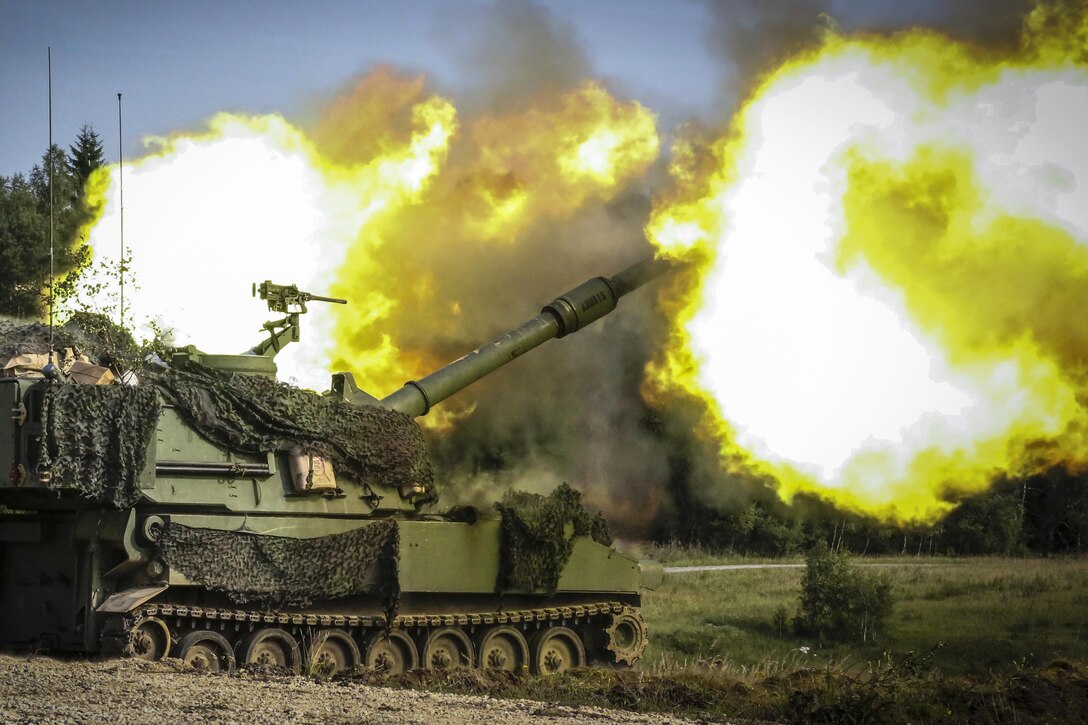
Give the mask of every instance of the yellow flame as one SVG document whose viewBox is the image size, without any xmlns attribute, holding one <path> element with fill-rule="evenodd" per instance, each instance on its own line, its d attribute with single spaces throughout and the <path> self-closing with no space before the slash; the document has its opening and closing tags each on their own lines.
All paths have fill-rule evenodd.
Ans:
<svg viewBox="0 0 1088 725">
<path fill-rule="evenodd" d="M 266 279 L 298 285 L 309 292 L 326 293 L 334 273 L 361 232 L 400 207 L 414 202 L 442 165 L 456 124 L 454 108 L 442 98 L 415 99 L 408 115 L 411 130 L 368 158 L 337 159 L 326 156 L 302 130 L 277 115 L 255 116 L 220 114 L 210 120 L 206 131 L 144 141 L 153 151 L 124 165 L 124 243 L 133 253 L 124 307 L 138 323 L 152 318 L 159 327 L 176 330 L 178 343 L 190 340 L 209 352 L 242 352 L 262 339 L 261 323 L 271 315 L 263 304 L 249 299 L 249 282 Z M 332 326 L 328 309 L 314 303 L 304 324 L 310 328 L 301 346 L 291 346 L 278 360 L 287 376 L 312 387 L 327 387 L 321 329 Z M 116 259 L 121 232 L 119 168 L 107 167 L 88 190 L 103 209 L 88 231 L 90 243 L 100 259 Z M 353 299 L 353 314 L 378 315 L 383 306 L 377 298 L 363 299 Z"/>
<path fill-rule="evenodd" d="M 1027 20 L 1024 48 L 1016 57 L 994 58 L 931 32 L 915 31 L 888 38 L 827 38 L 820 51 L 788 63 L 767 78 L 736 117 L 729 133 L 701 156 L 682 147 L 675 157 L 673 197 L 659 202 L 646 231 L 665 255 L 694 259 L 698 269 L 671 287 L 681 296 L 668 351 L 649 367 L 651 393 L 680 389 L 706 402 L 706 432 L 718 440 L 724 463 L 774 478 L 785 501 L 804 491 L 860 512 L 900 521 L 931 521 L 949 509 L 955 496 L 985 489 L 998 473 L 1020 474 L 1042 465 L 1086 461 L 1085 360 L 1088 338 L 1080 318 L 1088 284 L 1088 158 L 1081 136 L 1088 123 L 1088 72 L 1084 64 L 1085 15 L 1042 6 Z"/>
</svg>

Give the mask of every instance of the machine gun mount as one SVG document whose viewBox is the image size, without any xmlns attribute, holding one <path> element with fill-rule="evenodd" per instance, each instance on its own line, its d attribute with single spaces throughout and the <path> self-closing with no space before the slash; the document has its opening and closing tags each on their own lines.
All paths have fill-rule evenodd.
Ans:
<svg viewBox="0 0 1088 725">
<path fill-rule="evenodd" d="M 285 314 L 283 318 L 263 323 L 262 329 L 269 333 L 269 338 L 252 348 L 251 354 L 272 358 L 288 343 L 300 340 L 299 315 L 304 314 L 308 311 L 306 303 L 312 301 L 346 304 L 346 299 L 328 297 L 300 291 L 296 285 L 279 285 L 267 280 L 258 285 L 254 283 L 252 287 L 252 295 L 268 302 L 269 311 Z"/>
</svg>

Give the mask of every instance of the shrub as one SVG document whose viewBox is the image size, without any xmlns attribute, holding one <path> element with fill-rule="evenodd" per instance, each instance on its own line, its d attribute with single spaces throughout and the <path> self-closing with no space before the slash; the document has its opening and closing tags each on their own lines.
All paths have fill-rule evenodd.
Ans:
<svg viewBox="0 0 1088 725">
<path fill-rule="evenodd" d="M 846 555 L 833 553 L 820 541 L 808 554 L 806 570 L 802 580 L 798 614 L 793 623 L 798 632 L 841 641 L 871 641 L 883 628 L 892 610 L 891 584 L 886 578 L 862 573 L 851 565 Z"/>
<path fill-rule="evenodd" d="M 781 605 L 775 609 L 772 618 L 772 625 L 777 635 L 781 637 L 786 634 L 787 626 L 789 620 L 788 611 L 785 605 Z"/>
</svg>

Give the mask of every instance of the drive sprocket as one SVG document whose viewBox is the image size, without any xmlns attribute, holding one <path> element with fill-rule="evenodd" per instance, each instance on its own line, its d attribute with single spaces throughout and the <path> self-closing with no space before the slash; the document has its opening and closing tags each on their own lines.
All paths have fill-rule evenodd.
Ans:
<svg viewBox="0 0 1088 725">
<path fill-rule="evenodd" d="M 648 635 L 646 625 L 637 609 L 628 606 L 618 613 L 613 613 L 609 626 L 605 629 L 606 641 L 606 649 L 611 652 L 617 664 L 633 665 L 643 654 L 648 644 Z"/>
</svg>

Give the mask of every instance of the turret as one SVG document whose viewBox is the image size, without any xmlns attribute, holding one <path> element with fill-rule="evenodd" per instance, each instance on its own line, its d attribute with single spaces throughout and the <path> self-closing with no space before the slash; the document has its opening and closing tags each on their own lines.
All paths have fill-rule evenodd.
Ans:
<svg viewBox="0 0 1088 725">
<path fill-rule="evenodd" d="M 461 358 L 418 380 L 410 381 L 397 391 L 379 400 L 358 389 L 350 373 L 338 373 L 333 376 L 333 389 L 351 402 L 362 405 L 380 405 L 415 417 L 424 415 L 435 405 L 550 339 L 559 338 L 580 330 L 614 310 L 620 298 L 664 273 L 672 266 L 670 262 L 650 257 L 627 268 L 615 276 L 592 278 L 546 305 L 540 314 Z"/>
</svg>

